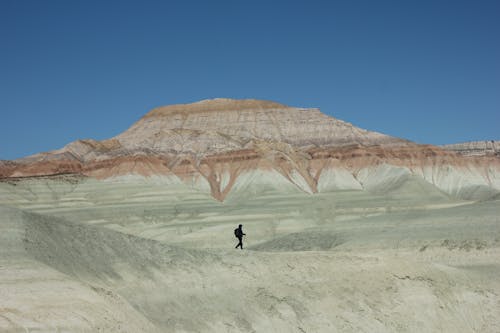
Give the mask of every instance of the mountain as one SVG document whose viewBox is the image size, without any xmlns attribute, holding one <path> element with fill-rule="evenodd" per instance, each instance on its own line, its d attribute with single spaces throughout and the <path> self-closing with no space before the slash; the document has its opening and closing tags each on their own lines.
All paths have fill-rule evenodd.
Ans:
<svg viewBox="0 0 500 333">
<path fill-rule="evenodd" d="M 189 104 L 170 105 L 152 110 L 121 134 L 107 140 L 77 140 L 60 149 L 0 164 L 0 178 L 13 178 L 67 174 L 84 176 L 103 180 L 126 176 L 159 177 L 175 183 L 180 182 L 201 191 L 209 191 L 214 198 L 223 201 L 231 194 L 241 194 L 252 187 L 254 192 L 265 185 L 274 189 L 291 188 L 310 193 L 345 190 L 391 191 L 405 185 L 410 177 L 412 182 L 422 182 L 433 185 L 436 190 L 463 199 L 478 199 L 496 194 L 500 187 L 500 160 L 496 154 L 463 154 L 463 149 L 479 149 L 480 144 L 440 147 L 416 144 L 406 140 L 359 128 L 351 124 L 321 113 L 319 109 L 291 107 L 274 102 L 249 99 L 239 100 L 218 98 Z"/>
<path fill-rule="evenodd" d="M 490 146 L 472 145 L 459 148 L 484 154 L 463 154 L 453 148 L 424 145 L 362 129 L 313 109 L 291 107 L 269 101 L 216 99 L 191 104 L 167 106 L 152 110 L 121 134 L 107 140 L 77 140 L 58 150 L 0 163 L 0 331 L 134 332 L 471 332 L 499 332 L 500 294 L 500 204 L 499 155 L 490 153 Z M 233 229 L 241 223 L 245 231 L 244 250 L 237 249 Z"/>
</svg>

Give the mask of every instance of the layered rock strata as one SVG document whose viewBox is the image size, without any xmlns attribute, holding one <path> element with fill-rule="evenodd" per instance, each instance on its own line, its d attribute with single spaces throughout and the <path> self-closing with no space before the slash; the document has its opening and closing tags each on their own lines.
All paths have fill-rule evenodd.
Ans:
<svg viewBox="0 0 500 333">
<path fill-rule="evenodd" d="M 231 194 L 245 192 L 245 188 L 264 182 L 276 187 L 293 186 L 306 193 L 314 193 L 349 189 L 389 192 L 410 182 L 421 182 L 434 185 L 438 190 L 462 199 L 480 199 L 494 195 L 500 190 L 500 159 L 497 154 L 463 154 L 460 149 L 482 149 L 480 145 L 441 148 L 429 145 L 418 145 L 409 141 L 362 129 L 324 114 L 317 109 L 294 108 L 273 102 L 252 100 L 213 99 L 190 104 L 167 106 L 152 110 L 123 133 L 106 141 L 78 140 L 67 145 L 61 149 L 12 161 L 3 161 L 0 165 L 0 177 L 7 179 L 11 178 L 69 174 L 104 179 L 133 175 L 145 177 L 160 176 L 175 182 L 181 182 L 202 191 L 209 191 L 216 200 L 224 200 Z"/>
<path fill-rule="evenodd" d="M 491 140 L 489 141 L 477 141 L 454 144 L 444 145 L 443 144 L 442 148 L 448 151 L 452 151 L 462 155 L 469 156 L 500 156 L 500 141 Z"/>
</svg>

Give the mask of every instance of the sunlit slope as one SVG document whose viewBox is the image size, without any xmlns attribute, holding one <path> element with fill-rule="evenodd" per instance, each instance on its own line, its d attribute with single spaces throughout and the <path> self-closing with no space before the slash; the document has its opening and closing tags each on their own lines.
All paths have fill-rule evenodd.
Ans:
<svg viewBox="0 0 500 333">
<path fill-rule="evenodd" d="M 10 235 L 9 252 L 3 248 L 1 276 L 2 294 L 1 305 L 15 310 L 5 315 L 8 320 L 0 323 L 6 327 L 47 330 L 94 331 L 189 332 L 271 332 L 349 332 L 368 331 L 391 332 L 437 331 L 450 332 L 496 332 L 499 328 L 496 318 L 499 308 L 500 283 L 495 277 L 500 273 L 498 246 L 489 235 L 498 233 L 498 227 L 493 228 L 486 222 L 495 212 L 494 202 L 459 207 L 460 211 L 452 216 L 445 210 L 432 212 L 410 222 L 420 226 L 433 220 L 449 231 L 468 222 L 476 226 L 477 232 L 471 236 L 468 229 L 460 232 L 479 242 L 461 243 L 453 240 L 418 248 L 400 247 L 395 251 L 385 243 L 399 233 L 399 239 L 412 238 L 414 234 L 398 225 L 396 213 L 391 225 L 367 216 L 362 224 L 352 221 L 329 223 L 331 234 L 309 229 L 275 235 L 273 239 L 253 247 L 256 251 L 244 251 L 229 249 L 193 249 L 123 233 L 99 226 L 73 222 L 2 208 L 1 236 Z M 356 232 L 365 238 L 357 243 L 342 237 Z M 248 223 L 248 238 L 253 237 L 253 225 Z M 468 221 L 454 222 L 459 215 L 467 217 Z M 328 235 L 332 238 L 332 246 L 324 246 Z M 482 218 L 475 217 L 478 210 L 485 212 Z M 30 289 L 29 300 L 22 294 Z M 36 318 L 36 325 L 30 324 L 30 318 Z M 383 229 L 391 229 L 385 238 Z M 232 232 L 223 226 L 219 231 Z M 351 245 L 342 250 L 345 241 Z M 218 232 L 211 228 L 210 236 Z"/>
<path fill-rule="evenodd" d="M 92 331 L 167 332 L 270 332 L 326 332 L 393 331 L 496 332 L 499 328 L 496 315 L 500 310 L 499 254 L 500 242 L 500 204 L 496 197 L 482 202 L 459 201 L 404 172 L 383 182 L 366 183 L 360 174 L 357 179 L 366 189 L 335 190 L 312 195 L 278 180 L 250 190 L 254 180 L 240 184 L 242 192 L 236 191 L 223 202 L 215 200 L 208 191 L 166 178 L 124 177 L 103 182 L 86 178 L 62 177 L 33 178 L 0 183 L 0 200 L 30 212 L 1 208 L 2 266 L 0 273 L 1 307 L 13 309 L 5 315 L 0 327 L 8 329 L 36 328 L 48 330 Z M 236 250 L 233 229 L 241 222 L 246 233 L 244 251 Z M 253 174 L 256 182 L 263 178 Z"/>
<path fill-rule="evenodd" d="M 464 147 L 474 155 L 446 151 L 433 145 L 421 145 L 357 127 L 313 109 L 294 108 L 267 101 L 220 99 L 156 108 L 118 136 L 104 141 L 78 140 L 61 149 L 11 161 L 0 161 L 0 332 L 34 331 L 117 332 L 500 332 L 500 263 L 500 164 L 495 150 L 477 156 L 475 145 Z M 245 231 L 244 250 L 236 250 L 233 229 L 241 223 Z"/>
<path fill-rule="evenodd" d="M 495 201 L 484 202 L 484 206 L 466 201 L 457 201 L 416 176 L 404 174 L 381 181 L 363 182 L 362 175 L 357 176 L 368 190 L 339 190 L 310 195 L 276 177 L 274 182 L 266 182 L 267 186 L 257 186 L 259 180 L 266 180 L 264 176 L 252 175 L 255 179 L 248 183 L 239 183 L 243 192 L 234 191 L 222 204 L 209 194 L 181 183 L 142 177 L 117 179 L 104 182 L 85 178 L 77 179 L 55 178 L 21 180 L 14 183 L 0 183 L 0 198 L 4 203 L 35 212 L 57 216 L 76 222 L 97 225 L 126 233 L 188 247 L 201 248 L 227 248 L 233 246 L 234 237 L 231 232 L 237 224 L 243 224 L 248 232 L 247 245 L 256 249 L 275 250 L 267 243 L 285 236 L 283 243 L 296 244 L 297 233 L 304 233 L 324 245 L 318 245 L 313 242 L 298 247 L 298 249 L 317 249 L 326 250 L 337 247 L 344 248 L 371 246 L 375 248 L 420 247 L 432 244 L 437 246 L 444 241 L 466 241 L 478 232 L 480 237 L 486 237 L 488 243 L 493 243 L 487 228 L 495 230 L 500 208 Z M 468 216 L 485 222 L 477 225 L 467 223 Z M 372 175 L 366 179 L 383 179 Z M 287 249 L 280 245 L 277 250 Z"/>
<path fill-rule="evenodd" d="M 47 222 L 60 223 L 60 221 L 10 208 L 0 206 L 0 332 L 160 332 L 155 327 L 120 296 L 112 291 L 105 289 L 83 278 L 66 275 L 58 265 L 38 261 L 36 257 L 50 253 L 47 241 L 41 243 L 39 239 L 47 237 Z M 66 250 L 58 239 L 59 251 L 50 254 L 52 262 L 60 262 Z M 75 262 L 69 265 L 79 265 Z"/>
</svg>

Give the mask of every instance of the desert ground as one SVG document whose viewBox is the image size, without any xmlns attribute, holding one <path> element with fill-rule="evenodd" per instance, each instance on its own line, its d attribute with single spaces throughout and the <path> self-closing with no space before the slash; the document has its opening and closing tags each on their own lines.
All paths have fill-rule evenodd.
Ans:
<svg viewBox="0 0 500 333">
<path fill-rule="evenodd" d="M 72 176 L 8 179 L 0 183 L 0 332 L 492 332 L 500 332 L 500 197 L 494 194 L 475 201 L 454 198 L 412 177 L 390 184 L 384 184 L 372 190 L 338 190 L 310 195 L 290 185 L 266 183 L 246 186 L 241 192 L 236 187 L 222 203 L 208 193 L 167 179 L 138 177 L 125 177 L 102 181 Z M 246 234 L 243 250 L 233 249 L 237 242 L 232 231 L 241 223 Z"/>
</svg>

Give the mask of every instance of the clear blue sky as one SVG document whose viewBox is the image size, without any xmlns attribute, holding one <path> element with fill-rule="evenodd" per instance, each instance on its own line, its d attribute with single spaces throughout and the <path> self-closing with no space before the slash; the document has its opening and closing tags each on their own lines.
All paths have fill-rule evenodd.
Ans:
<svg viewBox="0 0 500 333">
<path fill-rule="evenodd" d="M 294 106 L 319 107 L 326 113 L 364 128 L 423 143 L 441 144 L 475 140 L 500 139 L 500 1 L 439 1 L 371 1 L 238 1 L 180 1 L 0 0 L 0 159 L 10 159 L 59 148 L 78 138 L 106 139 L 120 133 L 153 107 L 217 97 L 268 99 Z"/>
</svg>

